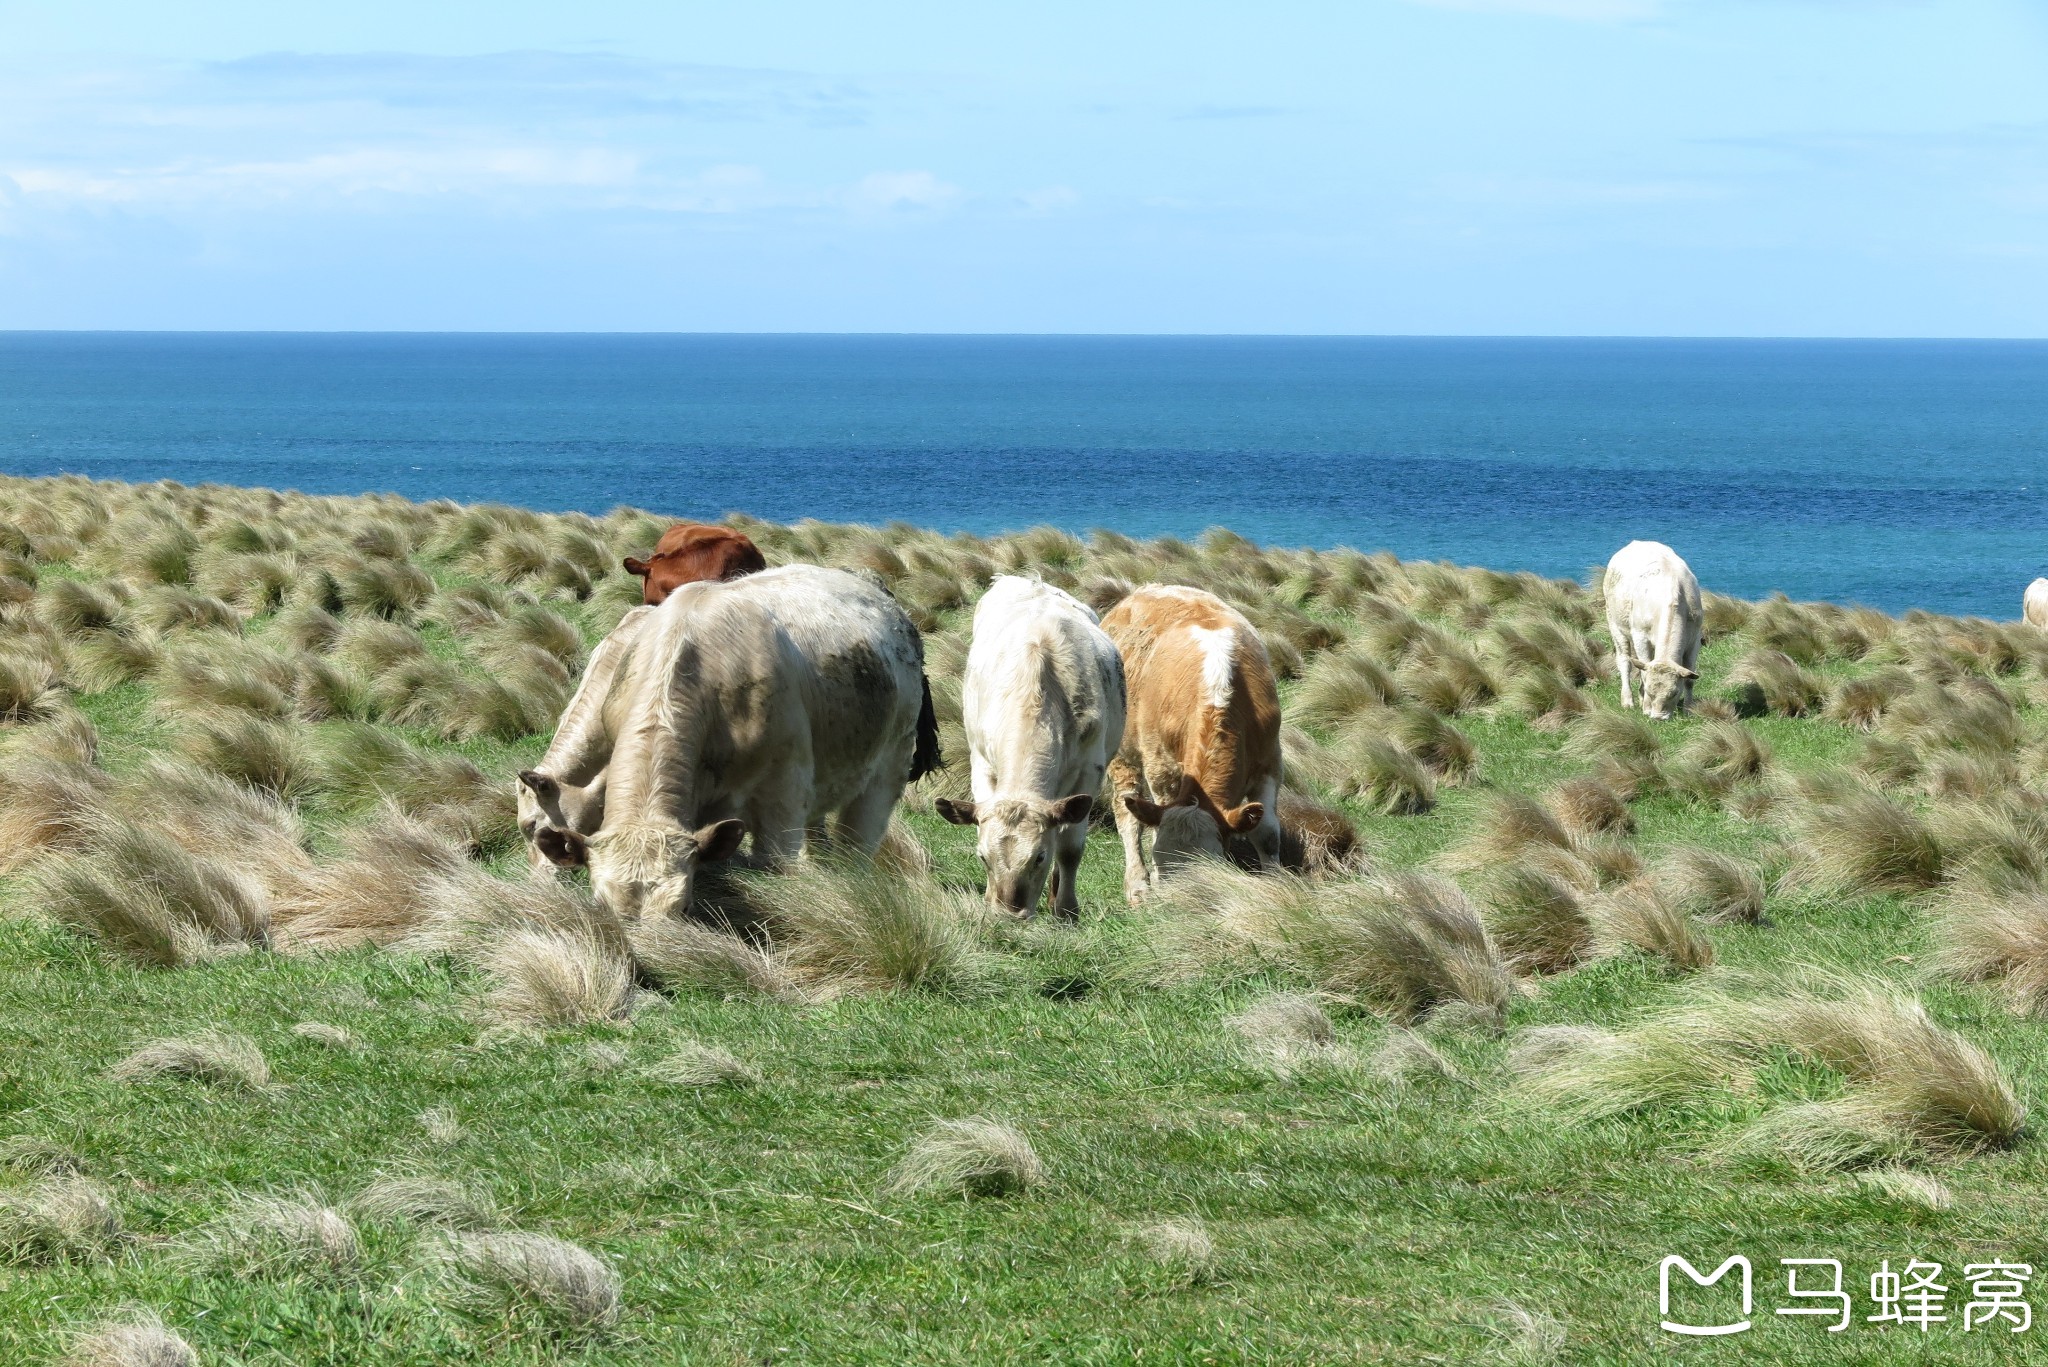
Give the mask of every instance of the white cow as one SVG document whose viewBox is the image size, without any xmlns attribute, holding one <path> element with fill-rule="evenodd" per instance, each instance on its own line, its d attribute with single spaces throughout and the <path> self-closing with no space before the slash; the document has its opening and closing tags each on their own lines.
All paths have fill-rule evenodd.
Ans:
<svg viewBox="0 0 2048 1367">
<path fill-rule="evenodd" d="M 922 640 L 912 623 L 888 592 L 852 573 L 796 564 L 731 581 L 690 583 L 674 591 L 642 628 L 605 706 L 606 727 L 614 739 L 601 828 L 586 844 L 593 889 L 606 907 L 625 918 L 675 914 L 690 906 L 698 864 L 729 857 L 748 836 L 755 856 L 782 861 L 826 839 L 872 856 L 906 781 L 938 766 L 936 727 L 922 671 Z"/>
<path fill-rule="evenodd" d="M 1631 691 L 1632 673 L 1643 711 L 1654 719 L 1667 719 L 1690 706 L 1704 621 L 1701 591 L 1693 571 L 1670 547 L 1658 542 L 1632 541 L 1611 558 L 1602 584 L 1625 708 L 1637 706 Z"/>
<path fill-rule="evenodd" d="M 629 610 L 592 653 L 579 685 L 563 712 L 547 752 L 535 766 L 520 773 L 517 780 L 518 824 L 528 843 L 529 866 L 537 873 L 581 863 L 583 842 L 564 839 L 565 833 L 587 838 L 596 833 L 603 821 L 605 791 L 604 773 L 612 755 L 613 741 L 605 726 L 604 705 L 622 664 L 655 608 L 642 605 Z"/>
<path fill-rule="evenodd" d="M 2028 585 L 2023 597 L 2023 619 L 2026 625 L 2048 630 L 2048 578 L 2037 578 Z"/>
<path fill-rule="evenodd" d="M 1126 702 L 1122 658 L 1091 609 L 1057 587 L 1019 576 L 997 577 L 975 612 L 963 688 L 964 725 L 971 752 L 972 802 L 938 801 L 937 810 L 950 823 L 978 826 L 978 852 L 988 871 L 988 902 L 1027 917 L 1038 904 L 1050 874 L 1054 912 L 1067 919 L 1078 918 L 1077 872 L 1086 842 L 1089 812 L 1124 733 Z"/>
</svg>

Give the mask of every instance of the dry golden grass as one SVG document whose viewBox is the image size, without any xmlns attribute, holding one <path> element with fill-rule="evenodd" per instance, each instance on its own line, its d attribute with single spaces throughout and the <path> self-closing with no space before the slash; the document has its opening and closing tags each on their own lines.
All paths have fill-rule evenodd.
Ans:
<svg viewBox="0 0 2048 1367">
<path fill-rule="evenodd" d="M 894 1195 L 927 1194 L 960 1197 L 1000 1197 L 1018 1194 L 1044 1181 L 1044 1167 L 1030 1141 L 1012 1125 L 985 1116 L 937 1122 L 916 1141 L 888 1178 L 887 1190 Z"/>
</svg>

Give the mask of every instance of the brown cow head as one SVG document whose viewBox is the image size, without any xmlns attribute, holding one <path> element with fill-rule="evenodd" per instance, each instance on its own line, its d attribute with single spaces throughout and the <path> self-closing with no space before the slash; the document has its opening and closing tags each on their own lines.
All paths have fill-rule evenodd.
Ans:
<svg viewBox="0 0 2048 1367">
<path fill-rule="evenodd" d="M 1199 858 L 1226 860 L 1226 844 L 1232 836 L 1251 833 L 1264 821 L 1265 805 L 1252 800 L 1228 809 L 1219 809 L 1193 779 L 1184 777 L 1178 798 L 1171 804 L 1157 804 L 1134 795 L 1124 796 L 1124 806 L 1139 822 L 1154 830 L 1153 865 L 1162 879 L 1173 869 Z"/>
</svg>

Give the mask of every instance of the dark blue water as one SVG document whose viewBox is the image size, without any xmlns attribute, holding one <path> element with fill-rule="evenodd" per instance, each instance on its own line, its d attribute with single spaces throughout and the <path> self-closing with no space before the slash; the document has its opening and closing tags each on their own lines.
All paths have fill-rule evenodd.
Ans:
<svg viewBox="0 0 2048 1367">
<path fill-rule="evenodd" d="M 0 470 L 267 485 L 324 493 L 376 490 L 599 512 L 623 502 L 692 517 L 737 509 L 770 519 L 890 520 L 985 532 L 1039 523 L 1185 535 L 1221 523 L 1263 542 L 1390 549 L 1401 554 L 1576 576 L 1633 536 L 1673 543 L 1712 589 L 2016 617 L 2023 584 L 2048 568 L 2048 343 L 1630 340 L 0 333 Z"/>
</svg>

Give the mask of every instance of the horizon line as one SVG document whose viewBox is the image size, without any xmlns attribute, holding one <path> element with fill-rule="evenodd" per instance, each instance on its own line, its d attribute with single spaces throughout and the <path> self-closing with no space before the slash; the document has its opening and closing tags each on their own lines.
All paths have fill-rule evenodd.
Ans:
<svg viewBox="0 0 2048 1367">
<path fill-rule="evenodd" d="M 69 336 L 279 336 L 565 337 L 833 338 L 1093 339 L 1109 340 L 1552 341 L 1714 342 L 1940 342 L 2029 343 L 2048 342 L 2048 335 L 1924 334 L 1566 333 L 1224 332 L 896 330 L 568 329 L 364 328 L 0 328 L 0 337 Z"/>
</svg>

